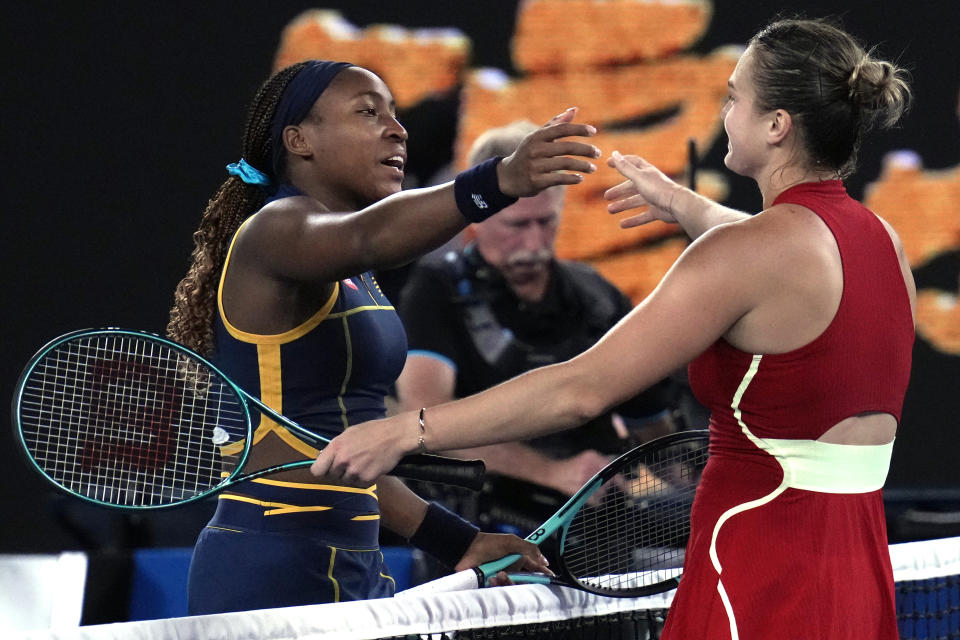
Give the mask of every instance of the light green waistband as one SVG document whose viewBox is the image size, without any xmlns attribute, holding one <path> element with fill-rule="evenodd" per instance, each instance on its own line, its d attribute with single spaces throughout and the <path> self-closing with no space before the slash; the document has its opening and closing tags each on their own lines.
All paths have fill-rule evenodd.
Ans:
<svg viewBox="0 0 960 640">
<path fill-rule="evenodd" d="M 889 470 L 894 441 L 880 445 L 852 445 L 828 443 L 815 440 L 765 439 L 757 438 L 757 445 L 777 458 L 784 470 L 786 485 L 791 488 L 829 493 L 851 494 L 872 492 L 883 487 Z"/>
</svg>

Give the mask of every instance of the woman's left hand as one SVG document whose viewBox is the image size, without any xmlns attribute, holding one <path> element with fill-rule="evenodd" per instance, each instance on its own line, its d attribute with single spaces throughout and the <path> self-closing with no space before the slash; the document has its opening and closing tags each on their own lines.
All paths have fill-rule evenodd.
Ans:
<svg viewBox="0 0 960 640">
<path fill-rule="evenodd" d="M 612 214 L 643 207 L 648 209 L 619 222 L 622 228 L 634 227 L 658 220 L 669 223 L 678 222 L 670 206 L 676 194 L 681 187 L 653 165 L 641 157 L 633 155 L 624 155 L 614 151 L 607 164 L 622 174 L 627 180 L 607 190 L 603 196 L 612 202 L 608 206 L 608 212 Z"/>
<path fill-rule="evenodd" d="M 553 572 L 549 569 L 546 557 L 542 555 L 537 546 L 512 534 L 500 534 L 480 532 L 456 566 L 455 570 L 460 571 L 513 554 L 518 554 L 522 557 L 510 568 L 513 570 L 542 573 L 553 577 Z M 490 579 L 491 586 L 503 586 L 512 583 L 505 572 L 500 572 Z"/>
</svg>

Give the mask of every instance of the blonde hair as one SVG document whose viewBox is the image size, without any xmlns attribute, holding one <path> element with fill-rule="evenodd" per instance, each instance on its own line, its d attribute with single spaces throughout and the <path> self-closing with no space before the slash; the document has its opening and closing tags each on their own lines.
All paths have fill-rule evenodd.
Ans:
<svg viewBox="0 0 960 640">
<path fill-rule="evenodd" d="M 514 152 L 525 136 L 540 127 L 527 120 L 520 120 L 498 127 L 487 130 L 478 137 L 471 146 L 467 159 L 469 166 L 474 166 L 490 158 L 497 156 L 507 156 Z"/>
</svg>

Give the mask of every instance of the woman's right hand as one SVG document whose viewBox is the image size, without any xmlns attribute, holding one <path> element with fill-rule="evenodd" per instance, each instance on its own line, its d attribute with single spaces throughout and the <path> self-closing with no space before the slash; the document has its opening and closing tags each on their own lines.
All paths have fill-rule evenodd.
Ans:
<svg viewBox="0 0 960 640">
<path fill-rule="evenodd" d="M 551 119 L 547 124 L 527 135 L 514 152 L 502 160 L 497 167 L 499 187 L 504 194 L 513 197 L 523 197 L 532 196 L 552 186 L 577 184 L 583 181 L 583 175 L 595 172 L 597 168 L 592 162 L 580 158 L 596 159 L 602 155 L 600 149 L 592 144 L 566 139 L 572 137 L 589 137 L 596 134 L 596 129 L 591 125 L 572 122 L 577 110 L 573 107 Z"/>
</svg>

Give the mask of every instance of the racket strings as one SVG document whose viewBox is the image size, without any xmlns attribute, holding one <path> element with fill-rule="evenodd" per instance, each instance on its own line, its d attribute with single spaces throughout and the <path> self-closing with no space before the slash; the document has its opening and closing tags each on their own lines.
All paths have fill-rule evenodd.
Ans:
<svg viewBox="0 0 960 640">
<path fill-rule="evenodd" d="M 159 341 L 124 335 L 99 336 L 70 339 L 45 354 L 30 371 L 22 387 L 19 416 L 24 444 L 43 473 L 72 492 L 97 501 L 132 506 L 158 506 L 206 493 L 221 482 L 225 464 L 220 448 L 247 436 L 246 411 L 234 391 L 199 363 Z"/>
<path fill-rule="evenodd" d="M 642 456 L 625 462 L 619 473 L 607 480 L 573 519 L 564 534 L 562 556 L 565 567 L 576 580 L 596 590 L 614 593 L 635 590 L 661 583 L 681 574 L 685 547 L 689 533 L 689 513 L 700 474 L 707 460 L 707 446 L 704 438 L 687 443 L 677 443 L 664 448 L 646 451 Z"/>
</svg>

